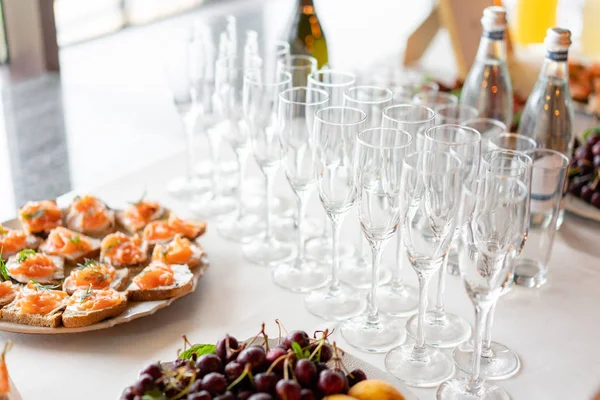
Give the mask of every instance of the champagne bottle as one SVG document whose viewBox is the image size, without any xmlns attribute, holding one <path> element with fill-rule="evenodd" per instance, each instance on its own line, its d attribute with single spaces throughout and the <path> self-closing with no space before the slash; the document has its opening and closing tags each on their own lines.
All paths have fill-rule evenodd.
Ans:
<svg viewBox="0 0 600 400">
<path fill-rule="evenodd" d="M 290 44 L 290 50 L 292 54 L 297 54 L 310 55 L 316 58 L 318 63 L 318 68 L 321 68 L 328 63 L 328 52 L 326 38 L 318 17 L 312 0 L 297 0 L 297 4 L 289 30 L 288 36 L 288 40 Z"/>
</svg>

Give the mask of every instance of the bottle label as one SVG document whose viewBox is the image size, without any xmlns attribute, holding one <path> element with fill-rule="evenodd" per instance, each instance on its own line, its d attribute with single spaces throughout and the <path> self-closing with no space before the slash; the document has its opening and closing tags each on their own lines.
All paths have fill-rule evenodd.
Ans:
<svg viewBox="0 0 600 400">
<path fill-rule="evenodd" d="M 491 40 L 504 40 L 505 36 L 505 32 L 504 30 L 496 31 L 485 31 L 484 29 L 483 33 L 483 37 L 484 37 Z"/>
<path fill-rule="evenodd" d="M 546 54 L 546 58 L 553 61 L 559 61 L 559 62 L 563 61 L 567 61 L 568 57 L 568 51 L 553 51 L 555 52 L 548 51 Z"/>
</svg>

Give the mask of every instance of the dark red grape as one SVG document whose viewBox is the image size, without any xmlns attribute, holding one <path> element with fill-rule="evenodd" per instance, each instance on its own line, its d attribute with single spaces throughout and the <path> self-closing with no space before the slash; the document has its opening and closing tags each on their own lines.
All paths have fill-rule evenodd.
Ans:
<svg viewBox="0 0 600 400">
<path fill-rule="evenodd" d="M 225 371 L 224 371 L 228 381 L 230 383 L 234 381 L 242 374 L 244 370 L 244 366 L 238 362 L 236 361 L 230 361 L 225 367 Z"/>
<path fill-rule="evenodd" d="M 286 380 L 284 379 L 277 382 L 276 387 L 276 394 L 278 399 L 283 400 L 300 400 L 300 396 L 301 386 L 295 381 L 290 379 Z"/>
<path fill-rule="evenodd" d="M 347 390 L 348 382 L 345 375 L 340 371 L 336 371 L 328 369 L 323 371 L 319 374 L 318 383 L 318 387 L 324 395 L 327 395 L 343 393 Z"/>
<path fill-rule="evenodd" d="M 142 396 L 135 395 L 133 398 L 133 400 L 143 400 Z"/>
<path fill-rule="evenodd" d="M 593 156 L 592 149 L 591 151 L 592 146 L 581 146 L 576 149 L 574 156 L 574 159 L 591 159 Z"/>
<path fill-rule="evenodd" d="M 294 369 L 294 373 L 298 381 L 301 385 L 305 387 L 309 387 L 313 385 L 318 375 L 317 366 L 311 361 L 307 359 L 300 359 L 296 364 Z"/>
<path fill-rule="evenodd" d="M 585 201 L 589 203 L 591 200 L 594 191 L 590 184 L 583 186 L 580 193 L 580 197 Z"/>
<path fill-rule="evenodd" d="M 210 393 L 204 390 L 201 391 L 197 393 L 189 394 L 187 398 L 189 400 L 212 400 L 212 397 Z"/>
<path fill-rule="evenodd" d="M 237 359 L 238 362 L 243 365 L 250 364 L 252 370 L 258 369 L 263 366 L 266 360 L 266 356 L 265 349 L 260 346 L 251 346 L 241 351 Z"/>
<path fill-rule="evenodd" d="M 600 167 L 600 155 L 596 155 L 598 156 L 594 156 L 592 162 L 594 167 L 596 168 Z"/>
<path fill-rule="evenodd" d="M 597 208 L 600 208 L 600 192 L 594 192 L 591 198 L 591 204 Z"/>
<path fill-rule="evenodd" d="M 203 377 L 209 373 L 216 372 L 223 372 L 223 365 L 220 358 L 215 354 L 205 354 L 200 357 L 196 363 L 196 367 L 199 371 L 198 376 Z"/>
<path fill-rule="evenodd" d="M 328 362 L 333 356 L 333 348 L 327 343 L 325 343 L 322 347 L 320 351 L 320 356 L 319 361 L 322 362 Z"/>
<path fill-rule="evenodd" d="M 216 395 L 224 392 L 227 386 L 227 382 L 226 377 L 219 373 L 210 373 L 203 377 L 202 381 L 202 385 L 204 389 L 213 395 Z"/>
<path fill-rule="evenodd" d="M 579 170 L 581 175 L 582 174 L 586 174 L 592 172 L 593 168 L 592 161 L 588 159 L 579 159 L 577 162 L 577 167 Z"/>
<path fill-rule="evenodd" d="M 287 350 L 281 347 L 274 347 L 269 350 L 266 354 L 266 360 L 268 363 L 270 365 L 278 359 L 286 354 L 287 354 Z M 278 364 L 272 369 L 279 371 L 283 370 L 284 363 L 283 359 L 278 362 Z"/>
<path fill-rule="evenodd" d="M 188 367 L 193 363 L 189 360 L 185 359 L 175 359 L 177 360 L 173 361 L 171 365 L 173 369 L 175 369 L 184 367 Z"/>
<path fill-rule="evenodd" d="M 276 383 L 277 383 L 278 379 L 277 375 L 273 373 L 259 373 L 254 377 L 255 381 L 256 390 L 259 392 L 272 393 L 274 392 Z"/>
<path fill-rule="evenodd" d="M 218 396 L 213 399 L 215 400 L 236 400 L 236 399 L 233 393 L 229 391 L 225 392 L 225 393 Z"/>
<path fill-rule="evenodd" d="M 591 147 L 591 151 L 594 156 L 600 154 L 600 142 L 595 144 Z"/>
<path fill-rule="evenodd" d="M 316 365 L 318 373 L 319 373 L 324 370 L 328 369 L 328 367 L 326 363 L 324 362 L 317 362 Z"/>
<path fill-rule="evenodd" d="M 588 145 L 590 145 L 592 146 L 600 141 L 600 135 L 589 135 L 586 141 Z"/>
<path fill-rule="evenodd" d="M 241 391 L 237 393 L 236 398 L 238 400 L 248 400 L 254 393 L 253 391 L 249 390 L 241 390 Z"/>
<path fill-rule="evenodd" d="M 122 394 L 120 399 L 123 400 L 133 400 L 134 396 L 135 398 L 135 393 L 134 393 L 132 388 L 131 387 L 127 387 Z"/>
<path fill-rule="evenodd" d="M 249 400 L 273 400 L 273 398 L 270 394 L 264 393 L 256 393 L 254 394 L 247 399 Z"/>
<path fill-rule="evenodd" d="M 293 342 L 296 342 L 302 349 L 310 344 L 310 339 L 308 335 L 305 331 L 296 330 L 289 333 L 285 338 L 283 343 L 286 347 L 291 348 Z"/>
<path fill-rule="evenodd" d="M 231 336 L 227 335 L 225 337 L 219 340 L 216 344 L 216 354 L 221 360 L 224 365 L 235 358 L 238 352 L 234 352 L 230 351 L 239 349 L 239 345 L 238 340 Z"/>
<path fill-rule="evenodd" d="M 316 397 L 314 393 L 309 389 L 303 388 L 305 389 L 301 389 L 300 396 L 300 400 L 316 400 Z"/>
<path fill-rule="evenodd" d="M 149 375 L 155 380 L 159 379 L 163 374 L 162 368 L 160 364 L 159 363 L 155 363 L 149 365 L 144 369 L 140 372 L 140 375 L 145 374 Z"/>
<path fill-rule="evenodd" d="M 202 379 L 198 379 L 194 381 L 190 387 L 189 392 L 190 393 L 195 393 L 200 392 L 203 388 L 201 380 Z"/>
<path fill-rule="evenodd" d="M 585 184 L 584 182 L 578 182 L 574 181 L 569 184 L 569 189 L 568 187 L 569 192 L 575 196 L 579 197 L 581 193 L 581 190 Z"/>
<path fill-rule="evenodd" d="M 350 372 L 347 376 L 348 383 L 350 387 L 354 386 L 355 384 L 359 382 L 367 379 L 366 375 L 363 371 L 359 369 L 355 369 Z"/>
</svg>

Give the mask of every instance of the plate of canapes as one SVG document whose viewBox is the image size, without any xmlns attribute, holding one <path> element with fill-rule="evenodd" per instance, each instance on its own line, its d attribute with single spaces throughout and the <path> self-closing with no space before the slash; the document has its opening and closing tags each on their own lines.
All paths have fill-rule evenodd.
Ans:
<svg viewBox="0 0 600 400">
<path fill-rule="evenodd" d="M 160 309 L 170 306 L 174 301 L 194 291 L 198 280 L 208 267 L 206 254 L 198 239 L 206 232 L 206 223 L 181 219 L 159 203 L 143 199 L 121 210 L 113 210 L 99 199 L 90 195 L 74 196 L 67 208 L 60 208 L 55 201 L 46 200 L 27 203 L 18 210 L 18 218 L 0 224 L 0 331 L 37 334 L 64 334 L 104 329 L 153 314 Z"/>
</svg>

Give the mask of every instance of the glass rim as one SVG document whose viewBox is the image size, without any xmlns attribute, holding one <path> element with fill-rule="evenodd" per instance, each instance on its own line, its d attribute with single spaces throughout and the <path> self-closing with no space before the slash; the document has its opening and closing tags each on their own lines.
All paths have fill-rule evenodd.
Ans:
<svg viewBox="0 0 600 400">
<path fill-rule="evenodd" d="M 569 159 L 562 153 L 558 151 L 552 149 L 541 148 L 537 148 L 529 150 L 523 152 L 532 159 L 532 163 L 531 168 L 534 169 L 550 171 L 552 170 L 559 171 L 568 168 L 569 164 Z M 533 157 L 531 154 L 541 152 L 549 155 L 558 156 L 562 161 L 561 167 L 555 166 L 546 166 L 536 165 L 533 161 Z"/>
<path fill-rule="evenodd" d="M 281 49 L 275 51 L 274 54 L 275 55 L 277 56 L 278 55 L 289 53 L 290 49 L 290 44 L 287 42 L 280 40 L 276 40 L 272 43 L 276 46 L 281 46 Z"/>
<path fill-rule="evenodd" d="M 325 124 L 336 126 L 354 126 L 363 123 L 367 120 L 367 114 L 358 108 L 342 106 L 329 106 L 315 111 L 315 119 Z M 359 121 L 346 123 L 344 122 L 334 122 L 328 121 L 323 118 L 318 114 L 328 111 L 332 110 L 350 110 L 354 112 L 358 112 L 362 116 Z"/>
<path fill-rule="evenodd" d="M 312 72 L 308 75 L 308 82 L 312 82 L 316 86 L 330 87 L 332 88 L 339 87 L 343 87 L 356 82 L 356 75 L 349 72 L 330 69 L 331 70 L 319 70 Z M 336 74 L 349 78 L 350 82 L 338 83 L 327 83 L 316 80 L 315 76 L 331 75 Z"/>
<path fill-rule="evenodd" d="M 477 196 L 481 187 L 480 185 L 486 182 L 488 178 L 483 176 L 476 176 L 472 181 L 468 182 L 463 182 L 462 187 L 463 193 L 465 193 L 469 196 Z M 523 186 L 523 191 L 522 195 L 512 198 L 515 200 L 525 197 L 529 194 L 529 191 L 526 183 L 521 180 L 517 175 L 501 175 L 495 174 L 496 179 L 508 180 L 512 180 L 519 186 Z"/>
<path fill-rule="evenodd" d="M 279 98 L 282 103 L 291 104 L 301 105 L 305 105 L 309 106 L 323 104 L 328 102 L 330 97 L 328 92 L 324 90 L 316 88 L 311 88 L 304 86 L 297 86 L 299 87 L 294 87 L 283 90 L 279 95 Z M 309 91 L 313 91 L 317 92 L 322 95 L 325 95 L 325 99 L 321 101 L 309 102 L 305 101 L 301 101 L 291 100 L 283 96 L 288 93 L 294 92 L 302 90 L 307 92 Z"/>
<path fill-rule="evenodd" d="M 290 55 L 289 60 L 289 64 L 284 64 L 286 60 L 281 59 L 277 61 L 278 64 L 282 64 L 287 68 L 291 70 L 303 69 L 314 65 L 316 67 L 318 64 L 316 58 L 306 55 Z M 294 65 L 290 62 L 293 60 L 303 60 L 307 62 L 302 65 Z"/>
<path fill-rule="evenodd" d="M 458 103 L 448 104 L 439 105 L 436 109 L 436 113 L 438 113 L 439 115 L 440 110 L 444 110 L 453 108 L 459 110 L 463 110 L 474 111 L 478 114 L 476 115 L 479 116 L 479 112 L 478 111 L 475 107 L 463 104 Z"/>
<path fill-rule="evenodd" d="M 518 176 L 532 168 L 533 162 L 532 158 L 525 152 L 512 150 L 502 149 L 498 149 L 485 153 L 481 159 L 484 164 L 485 171 L 498 175 L 506 177 L 514 177 Z M 489 158 L 496 154 L 501 154 L 517 158 L 517 161 L 524 164 L 524 171 L 520 173 L 510 174 L 498 174 L 493 170 L 489 170 L 490 162 Z M 501 168 L 499 166 L 496 170 Z"/>
<path fill-rule="evenodd" d="M 393 100 L 394 95 L 393 91 L 388 88 L 380 86 L 374 85 L 359 85 L 348 88 L 344 92 L 344 100 L 349 99 L 348 100 L 356 103 L 369 104 L 378 104 Z M 363 89 L 373 89 L 380 90 L 388 96 L 383 96 L 379 99 L 375 100 L 360 100 L 349 96 L 348 93 L 358 90 L 362 90 Z"/>
<path fill-rule="evenodd" d="M 286 77 L 286 79 L 277 80 L 266 82 L 260 80 L 256 78 L 250 74 L 244 74 L 244 82 L 249 82 L 250 84 L 258 86 L 259 85 L 267 87 L 275 87 L 283 85 L 292 82 L 292 75 L 288 72 L 282 71 L 275 74 L 276 75 L 279 73 Z"/>
<path fill-rule="evenodd" d="M 412 144 L 414 138 L 411 134 L 401 129 L 393 128 L 376 127 L 374 128 L 368 128 L 363 130 L 358 133 L 357 138 L 357 142 L 366 147 L 377 149 L 392 150 L 396 149 L 400 149 L 408 147 Z M 370 144 L 360 137 L 365 133 L 377 130 L 382 131 L 394 131 L 408 137 L 409 141 L 405 144 L 388 146 Z"/>
<path fill-rule="evenodd" d="M 460 170 L 462 165 L 462 161 L 457 156 L 452 154 L 449 152 L 440 152 L 432 151 L 426 150 L 428 151 L 416 151 L 408 154 L 404 157 L 403 162 L 403 168 L 408 168 L 415 171 L 417 170 L 417 167 L 410 164 L 408 160 L 416 157 L 420 157 L 425 154 L 432 155 L 442 155 L 455 162 L 456 166 L 448 167 L 450 168 L 443 171 L 445 172 L 435 173 L 424 173 L 421 171 L 422 174 L 427 176 L 434 175 L 441 175 L 451 170 Z"/>
<path fill-rule="evenodd" d="M 427 128 L 424 133 L 425 138 L 439 143 L 453 147 L 466 146 L 475 144 L 481 141 L 481 133 L 476 130 L 476 129 L 456 124 L 440 124 L 442 125 L 437 125 Z M 439 129 L 448 129 L 450 128 L 454 129 L 467 130 L 472 132 L 470 133 L 475 133 L 474 137 L 478 139 L 463 143 L 457 143 L 435 139 L 431 137 L 430 132 Z"/>
<path fill-rule="evenodd" d="M 419 98 L 423 96 L 439 97 L 448 98 L 456 98 L 458 101 L 458 97 L 452 93 L 440 91 L 436 92 L 430 91 L 418 91 L 420 92 L 413 94 L 413 99 L 419 97 Z M 443 104 L 439 106 L 446 105 L 447 104 Z M 456 103 L 451 103 L 454 104 L 458 104 Z"/>
<path fill-rule="evenodd" d="M 387 107 L 382 111 L 382 117 L 396 122 L 408 124 L 420 124 L 428 122 L 434 120 L 436 115 L 435 111 L 431 108 L 421 104 L 412 104 L 404 103 L 402 104 L 394 104 Z M 418 108 L 424 110 L 431 115 L 429 118 L 422 119 L 411 121 L 394 118 L 388 115 L 386 111 L 393 109 L 397 109 L 399 108 Z"/>
</svg>

